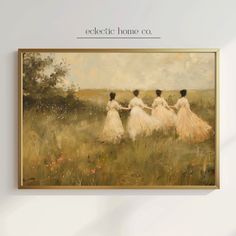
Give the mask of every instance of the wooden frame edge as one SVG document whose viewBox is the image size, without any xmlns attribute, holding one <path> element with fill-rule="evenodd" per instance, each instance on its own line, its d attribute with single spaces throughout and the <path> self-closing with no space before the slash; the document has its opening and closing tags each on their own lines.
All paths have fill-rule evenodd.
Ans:
<svg viewBox="0 0 236 236">
<path fill-rule="evenodd" d="M 173 190 L 213 190 L 220 189 L 220 157 L 219 148 L 220 144 L 219 140 L 220 136 L 219 123 L 219 68 L 219 60 L 220 48 L 151 48 L 19 48 L 18 51 L 18 189 L 53 189 L 51 190 L 67 189 L 74 190 L 72 189 L 83 190 L 103 190 L 133 189 L 142 190 L 166 190 L 164 189 Z M 215 138 L 216 151 L 215 170 L 215 185 L 175 185 L 159 186 L 161 185 L 153 186 L 68 186 L 27 186 L 23 184 L 23 159 L 22 161 L 23 154 L 23 121 L 22 88 L 22 56 L 24 52 L 52 52 L 57 53 L 61 52 L 79 53 L 77 52 L 86 53 L 97 53 L 101 52 L 114 53 L 114 52 L 121 53 L 129 52 L 138 53 L 166 53 L 164 52 L 173 53 L 181 52 L 206 53 L 215 53 L 215 80 L 216 110 L 216 128 L 217 132 Z"/>
</svg>

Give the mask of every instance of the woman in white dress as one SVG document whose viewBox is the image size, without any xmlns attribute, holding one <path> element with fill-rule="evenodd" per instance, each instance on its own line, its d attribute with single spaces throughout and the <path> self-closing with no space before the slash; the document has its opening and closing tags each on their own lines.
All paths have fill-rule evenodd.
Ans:
<svg viewBox="0 0 236 236">
<path fill-rule="evenodd" d="M 200 118 L 194 113 L 190 110 L 190 105 L 186 97 L 187 93 L 187 89 L 186 91 L 185 89 L 180 91 L 181 97 L 177 102 L 175 106 L 172 106 L 178 110 L 176 124 L 176 130 L 178 135 L 180 139 L 190 143 L 195 143 L 202 142 L 206 140 L 210 137 L 212 130 L 211 126 Z"/>
<path fill-rule="evenodd" d="M 124 129 L 118 111 L 121 110 L 130 110 L 127 108 L 123 107 L 115 100 L 116 94 L 117 93 L 111 92 L 110 95 L 110 99 L 106 106 L 107 114 L 105 121 L 105 123 L 101 134 L 100 139 L 102 142 L 111 143 L 115 144 L 120 142 L 124 134 Z"/>
<path fill-rule="evenodd" d="M 128 108 L 132 109 L 131 110 L 130 115 L 128 119 L 127 126 L 127 130 L 130 137 L 134 142 L 136 140 L 137 135 L 142 135 L 146 136 L 151 135 L 153 131 L 159 129 L 160 125 L 160 122 L 152 117 L 143 110 L 145 108 L 151 110 L 153 109 L 147 106 L 147 105 L 143 103 L 142 99 L 138 97 L 139 93 L 139 90 L 134 90 L 133 93 L 135 97 L 130 101 Z"/>
<path fill-rule="evenodd" d="M 161 98 L 162 91 L 160 90 L 156 90 L 156 94 L 157 96 L 154 100 L 152 104 L 152 116 L 156 118 L 161 122 L 163 131 L 166 131 L 175 126 L 176 119 L 176 115 L 174 111 L 171 109 L 166 101 L 162 96 Z"/>
</svg>

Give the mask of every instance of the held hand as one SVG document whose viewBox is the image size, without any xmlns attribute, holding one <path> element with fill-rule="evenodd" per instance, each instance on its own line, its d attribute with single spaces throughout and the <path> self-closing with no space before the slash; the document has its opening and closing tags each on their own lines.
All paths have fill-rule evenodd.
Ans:
<svg viewBox="0 0 236 236">
<path fill-rule="evenodd" d="M 123 110 L 130 110 L 130 108 L 128 107 L 122 107 Z"/>
<path fill-rule="evenodd" d="M 152 110 L 152 108 L 147 106 L 144 107 L 147 109 Z"/>
<path fill-rule="evenodd" d="M 171 106 L 167 106 L 169 107 L 165 107 L 170 111 L 174 111 L 173 108 L 175 107 Z"/>
</svg>

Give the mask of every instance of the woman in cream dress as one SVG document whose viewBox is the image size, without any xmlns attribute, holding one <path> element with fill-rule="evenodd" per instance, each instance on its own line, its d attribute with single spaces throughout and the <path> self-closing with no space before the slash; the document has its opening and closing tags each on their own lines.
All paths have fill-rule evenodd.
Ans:
<svg viewBox="0 0 236 236">
<path fill-rule="evenodd" d="M 158 119 L 162 124 L 162 129 L 165 131 L 169 130 L 170 128 L 175 126 L 176 119 L 176 115 L 172 109 L 169 106 L 165 99 L 161 97 L 162 90 L 156 90 L 156 94 L 157 96 L 154 100 L 152 104 L 152 116 Z"/>
<path fill-rule="evenodd" d="M 135 140 L 138 135 L 142 135 L 146 136 L 151 135 L 153 131 L 159 129 L 160 125 L 160 122 L 152 117 L 143 110 L 144 108 L 152 110 L 153 109 L 149 107 L 143 103 L 142 99 L 138 97 L 139 93 L 139 91 L 134 89 L 133 93 L 135 97 L 130 101 L 128 108 L 132 109 L 131 110 L 130 115 L 128 119 L 127 126 L 127 130 L 130 137 L 134 142 Z"/>
<path fill-rule="evenodd" d="M 192 143 L 202 142 L 208 139 L 210 136 L 212 129 L 210 125 L 206 122 L 199 118 L 196 114 L 191 111 L 189 102 L 188 101 L 186 97 L 187 91 L 186 89 L 180 91 L 181 97 L 177 102 L 175 106 L 173 107 L 178 110 L 176 123 L 176 130 L 178 135 L 181 140 Z"/>
<path fill-rule="evenodd" d="M 128 110 L 128 108 L 123 107 L 115 100 L 116 94 L 112 92 L 110 94 L 110 100 L 107 105 L 106 107 L 107 113 L 104 126 L 100 137 L 100 141 L 104 142 L 111 143 L 115 144 L 120 142 L 124 134 L 124 129 L 118 111 L 121 110 Z"/>
</svg>

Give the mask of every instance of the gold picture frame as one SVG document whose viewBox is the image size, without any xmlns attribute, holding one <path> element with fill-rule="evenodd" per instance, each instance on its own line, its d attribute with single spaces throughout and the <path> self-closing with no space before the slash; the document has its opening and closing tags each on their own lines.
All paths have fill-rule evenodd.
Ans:
<svg viewBox="0 0 236 236">
<path fill-rule="evenodd" d="M 220 189 L 219 164 L 219 49 L 197 49 L 187 48 L 181 49 L 182 48 L 174 49 L 107 49 L 74 49 L 70 48 L 60 49 L 49 49 L 39 48 L 35 49 L 31 48 L 29 49 L 18 49 L 18 102 L 19 100 L 18 109 L 18 128 L 19 126 L 18 135 L 18 141 L 19 139 L 18 148 L 18 188 L 21 189 Z M 84 186 L 76 185 L 30 185 L 24 184 L 23 178 L 24 176 L 23 170 L 24 166 L 23 155 L 23 142 L 24 138 L 23 119 L 23 113 L 24 109 L 23 104 L 23 57 L 24 53 L 213 53 L 215 60 L 215 118 L 215 134 L 214 138 L 215 140 L 215 162 L 214 169 L 215 167 L 214 176 L 215 180 L 213 185 L 145 185 L 106 185 L 102 186 L 94 185 L 88 185 Z"/>
</svg>

